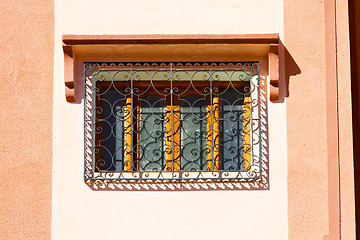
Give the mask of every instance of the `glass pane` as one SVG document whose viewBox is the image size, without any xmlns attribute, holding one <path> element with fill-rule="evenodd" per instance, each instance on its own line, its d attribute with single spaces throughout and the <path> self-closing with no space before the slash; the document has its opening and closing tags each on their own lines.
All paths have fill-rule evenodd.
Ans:
<svg viewBox="0 0 360 240">
<path fill-rule="evenodd" d="M 181 99 L 181 117 L 182 121 L 181 136 L 181 169 L 184 171 L 193 171 L 206 170 L 207 162 L 206 160 L 207 156 L 206 146 L 207 142 L 207 107 L 206 98 L 195 95 L 191 95 Z"/>
<path fill-rule="evenodd" d="M 115 142 L 116 140 L 115 147 L 115 165 L 116 171 L 123 170 L 124 170 L 124 119 L 124 106 L 119 105 L 121 106 L 116 106 L 116 110 L 115 115 L 116 119 L 115 120 Z"/>
<path fill-rule="evenodd" d="M 223 119 L 222 123 L 223 133 L 222 135 L 223 151 L 222 155 L 223 161 L 222 165 L 224 170 L 243 170 L 244 154 L 244 133 L 243 129 L 244 123 L 244 110 L 243 105 L 244 101 L 244 97 L 232 89 L 228 89 L 222 96 L 222 105 Z"/>
<path fill-rule="evenodd" d="M 139 137 L 139 141 L 137 149 L 139 149 L 139 171 L 159 171 L 164 170 L 164 133 L 165 135 L 164 126 L 164 113 L 165 101 L 159 97 L 154 95 L 151 95 L 144 98 L 140 99 Z"/>
<path fill-rule="evenodd" d="M 95 116 L 93 124 L 94 138 L 94 156 L 96 171 L 216 171 L 220 170 L 231 171 L 247 171 L 251 163 L 252 152 L 251 141 L 251 118 L 249 101 L 250 97 L 245 98 L 244 89 L 249 85 L 250 75 L 244 71 L 198 69 L 198 70 L 135 70 L 101 71 L 94 76 L 95 87 L 93 93 L 95 101 L 94 112 Z"/>
<path fill-rule="evenodd" d="M 124 129 L 123 123 L 124 117 L 125 95 L 113 89 L 106 89 L 106 91 L 99 90 L 99 95 L 95 111 L 97 119 L 94 124 L 95 138 L 95 152 L 96 167 L 98 171 L 118 171 L 124 169 Z"/>
</svg>

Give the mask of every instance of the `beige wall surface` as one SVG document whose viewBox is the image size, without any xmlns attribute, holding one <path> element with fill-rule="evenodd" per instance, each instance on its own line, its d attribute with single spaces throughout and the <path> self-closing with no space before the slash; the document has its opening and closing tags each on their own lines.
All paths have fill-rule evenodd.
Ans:
<svg viewBox="0 0 360 240">
<path fill-rule="evenodd" d="M 0 81 L 1 85 L 0 94 L 1 111 L 0 120 L 0 239 L 37 239 L 50 239 L 51 233 L 51 197 L 52 145 L 52 108 L 53 86 L 54 4 L 52 0 L 38 0 L 34 1 L 26 0 L 18 1 L 2 0 L 0 4 Z"/>
<path fill-rule="evenodd" d="M 53 181 L 52 238 L 57 239 L 225 239 L 257 239 L 276 240 L 288 238 L 287 225 L 286 132 L 286 103 L 275 104 L 268 102 L 270 159 L 270 190 L 260 191 L 242 191 L 238 190 L 214 191 L 94 191 L 83 182 L 83 103 L 71 104 L 66 102 L 64 92 L 63 54 L 61 47 L 61 34 L 132 34 L 155 33 L 171 34 L 176 33 L 279 33 L 283 37 L 283 13 L 282 0 L 263 1 L 245 0 L 210 1 L 200 0 L 167 1 L 163 0 L 147 1 L 143 0 L 123 1 L 108 0 L 101 3 L 93 0 L 85 1 L 55 0 L 55 66 L 54 75 Z"/>
<path fill-rule="evenodd" d="M 289 239 L 341 239 L 355 239 L 353 176 L 351 115 L 349 61 L 348 13 L 346 0 L 328 1 L 318 1 L 308 0 L 304 1 L 284 0 L 284 43 L 288 52 L 287 58 L 286 75 L 289 79 L 287 105 L 288 163 L 288 195 Z"/>
</svg>

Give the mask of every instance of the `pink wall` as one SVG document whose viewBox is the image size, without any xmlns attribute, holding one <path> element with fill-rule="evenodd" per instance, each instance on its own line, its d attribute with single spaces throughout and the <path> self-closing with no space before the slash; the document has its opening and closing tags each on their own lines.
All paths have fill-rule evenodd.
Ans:
<svg viewBox="0 0 360 240">
<path fill-rule="evenodd" d="M 281 144 L 287 145 L 287 188 L 282 185 L 286 180 L 281 178 L 271 182 L 271 191 L 245 192 L 238 191 L 198 193 L 190 197 L 217 197 L 219 201 L 228 202 L 236 206 L 242 206 L 245 200 L 250 202 L 262 196 L 270 207 L 269 199 L 279 197 L 278 190 L 285 201 L 276 204 L 281 206 L 286 225 L 286 207 L 288 216 L 288 239 L 340 239 L 340 230 L 342 239 L 355 239 L 351 113 L 349 48 L 347 0 L 324 1 L 315 0 L 283 0 L 284 19 L 275 21 L 277 25 L 259 18 L 246 30 L 247 23 L 236 21 L 236 14 L 232 14 L 228 24 L 217 21 L 213 14 L 209 24 L 203 21 L 192 29 L 193 33 L 235 33 L 248 33 L 262 33 L 279 29 L 285 48 L 285 80 L 281 84 L 282 103 L 271 104 L 273 121 L 276 122 L 276 108 L 286 105 L 280 112 L 286 112 L 287 122 L 287 142 Z M 1 81 L 0 100 L 2 107 L 0 118 L 0 239 L 50 239 L 52 223 L 55 237 L 81 235 L 80 230 L 87 231 L 89 226 L 84 226 L 84 220 L 91 222 L 87 214 L 94 214 L 81 207 L 91 199 L 96 203 L 109 198 L 127 202 L 130 198 L 140 199 L 131 192 L 92 192 L 82 181 L 82 106 L 67 103 L 64 96 L 63 69 L 55 68 L 56 76 L 54 76 L 54 2 L 49 0 L 23 1 L 0 1 L 0 23 Z M 150 24 L 137 24 L 134 19 L 126 26 L 125 21 L 130 13 L 125 11 L 124 19 L 116 12 L 111 15 L 117 21 L 105 21 L 107 16 L 98 19 L 101 24 L 93 25 L 93 14 L 85 10 L 85 5 L 59 1 L 58 6 L 69 11 L 59 11 L 61 23 L 58 31 L 55 62 L 62 66 L 61 34 L 76 34 L 133 33 L 136 25 L 138 33 L 189 33 L 188 24 L 176 25 L 174 21 L 169 26 L 162 16 L 149 16 Z M 282 176 L 276 172 L 282 165 L 276 160 L 286 161 L 280 148 L 274 152 L 283 158 L 277 158 L 272 151 L 276 148 L 277 134 L 281 126 L 272 125 L 270 152 L 271 177 Z M 54 158 L 55 169 L 59 174 L 52 187 L 53 142 L 61 142 L 63 138 L 69 152 L 63 151 L 64 144 L 57 148 L 59 152 Z M 155 202 L 164 197 L 170 197 L 177 202 L 179 194 L 142 193 Z M 54 116 L 58 116 L 58 135 L 53 140 L 53 102 L 57 111 Z M 53 81 L 58 85 L 55 95 L 59 98 L 53 100 Z M 268 14 L 268 8 L 261 4 L 259 8 Z M 64 189 L 64 174 L 69 183 Z M 52 189 L 58 199 L 51 199 Z M 226 8 L 221 1 L 217 1 L 218 6 Z M 278 11 L 273 18 L 280 18 Z M 273 230 L 272 226 L 267 226 L 269 232 Z M 100 5 L 103 10 L 107 9 L 106 5 Z M 192 18 L 183 18 L 189 23 Z M 69 200 L 64 201 L 64 195 L 68 196 Z M 250 11 L 249 19 L 255 14 Z M 275 219 L 272 213 L 268 219 Z M 234 3 L 233 9 L 240 7 Z M 214 9 L 206 8 L 209 13 Z M 164 209 L 163 214 L 167 214 L 168 210 Z M 222 22 L 228 18 L 221 17 Z M 57 207 L 52 209 L 54 202 Z"/>
<path fill-rule="evenodd" d="M 38 0 L 34 1 L 26 0 L 20 1 L 2 0 L 0 4 L 0 14 L 1 18 L 0 25 L 0 74 L 1 78 L 0 99 L 1 105 L 0 124 L 0 223 L 0 239 L 50 239 L 51 223 L 51 188 L 52 154 L 52 116 L 53 72 L 54 12 L 53 0 Z"/>
<path fill-rule="evenodd" d="M 288 199 L 289 239 L 340 239 L 340 230 L 342 239 L 355 239 L 353 172 L 352 144 L 350 83 L 348 18 L 347 1 L 318 1 L 308 0 L 304 1 L 284 0 L 284 43 L 289 53 L 286 60 L 288 65 L 285 70 L 288 80 L 287 115 L 288 131 Z M 296 64 L 291 64 L 293 58 Z"/>
</svg>

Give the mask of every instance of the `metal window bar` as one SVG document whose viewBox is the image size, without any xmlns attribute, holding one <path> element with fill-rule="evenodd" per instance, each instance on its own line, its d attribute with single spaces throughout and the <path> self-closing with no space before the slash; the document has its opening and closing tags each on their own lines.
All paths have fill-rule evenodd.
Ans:
<svg viewBox="0 0 360 240">
<path fill-rule="evenodd" d="M 84 178 L 92 180 L 100 179 L 123 180 L 197 180 L 201 179 L 254 181 L 262 178 L 261 128 L 259 100 L 261 96 L 259 68 L 259 62 L 242 62 L 239 63 L 85 63 L 84 74 L 84 113 L 85 117 L 84 130 Z"/>
</svg>

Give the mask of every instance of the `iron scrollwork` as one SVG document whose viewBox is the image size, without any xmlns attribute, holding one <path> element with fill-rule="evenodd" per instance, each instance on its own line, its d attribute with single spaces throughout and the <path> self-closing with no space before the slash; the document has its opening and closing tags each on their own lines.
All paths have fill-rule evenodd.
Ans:
<svg viewBox="0 0 360 240">
<path fill-rule="evenodd" d="M 84 94 L 85 136 L 85 152 L 84 179 L 88 181 L 153 182 L 235 181 L 255 189 L 267 184 L 267 163 L 262 144 L 266 127 L 264 123 L 265 116 L 264 105 L 260 102 L 265 101 L 264 80 L 261 80 L 258 62 L 242 62 L 230 63 L 85 63 L 84 70 L 85 90 Z"/>
</svg>

